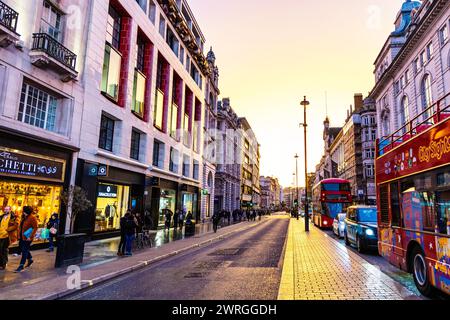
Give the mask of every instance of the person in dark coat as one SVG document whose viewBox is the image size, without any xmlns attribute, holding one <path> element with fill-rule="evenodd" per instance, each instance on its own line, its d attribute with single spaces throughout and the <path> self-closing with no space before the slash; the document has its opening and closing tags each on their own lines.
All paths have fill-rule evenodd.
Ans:
<svg viewBox="0 0 450 320">
<path fill-rule="evenodd" d="M 173 214 L 170 209 L 165 209 L 165 214 L 164 212 L 165 220 L 165 230 L 168 229 L 166 230 L 170 231 L 171 223 Z"/>
<path fill-rule="evenodd" d="M 59 224 L 59 218 L 57 213 L 53 213 L 53 214 L 47 224 L 46 227 L 49 231 L 49 250 L 48 248 L 47 252 L 53 252 L 54 250 L 54 241 L 56 238 L 58 232 Z"/>
<path fill-rule="evenodd" d="M 126 215 L 120 219 L 120 241 L 117 255 L 120 256 L 124 256 L 125 254 L 125 237 L 126 239 L 125 232 L 125 222 L 127 218 L 127 216 L 131 215 L 131 211 L 127 211 Z"/>
<path fill-rule="evenodd" d="M 132 245 L 135 238 L 136 232 L 136 228 L 138 227 L 138 223 L 135 217 L 131 214 L 127 214 L 125 219 L 124 222 L 125 242 L 125 250 L 126 248 L 125 256 L 131 256 L 132 254 Z"/>
<path fill-rule="evenodd" d="M 180 211 L 182 210 L 177 209 L 173 217 L 173 224 L 175 231 L 177 228 L 179 223 L 179 219 Z"/>
</svg>

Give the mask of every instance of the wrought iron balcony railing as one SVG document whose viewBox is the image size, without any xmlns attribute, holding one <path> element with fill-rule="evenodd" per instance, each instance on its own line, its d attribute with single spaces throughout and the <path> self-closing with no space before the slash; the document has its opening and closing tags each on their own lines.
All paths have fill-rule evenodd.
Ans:
<svg viewBox="0 0 450 320">
<path fill-rule="evenodd" d="M 44 52 L 61 63 L 65 66 L 75 71 L 76 65 L 77 56 L 72 52 L 61 44 L 51 36 L 45 33 L 34 33 L 33 38 L 32 51 L 42 51 Z"/>
<path fill-rule="evenodd" d="M 19 14 L 14 10 L 3 2 L 1 0 L 0 2 L 0 25 L 4 26 L 5 27 L 11 31 L 16 32 Z"/>
</svg>

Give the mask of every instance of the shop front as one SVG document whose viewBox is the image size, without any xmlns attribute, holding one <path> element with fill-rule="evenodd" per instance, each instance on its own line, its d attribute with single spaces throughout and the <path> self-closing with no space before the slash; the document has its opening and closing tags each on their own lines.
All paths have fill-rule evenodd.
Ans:
<svg viewBox="0 0 450 320">
<path fill-rule="evenodd" d="M 0 137 L 0 212 L 6 207 L 10 207 L 20 220 L 24 206 L 33 206 L 38 223 L 38 230 L 35 245 L 44 244 L 44 240 L 40 238 L 41 231 L 45 228 L 48 221 L 53 213 L 60 215 L 60 233 L 64 232 L 65 213 L 62 209 L 60 197 L 62 192 L 69 185 L 71 161 L 74 150 L 65 149 L 61 147 L 46 144 L 41 141 L 35 141 L 23 136 L 17 136 L 10 133 L 1 132 Z"/>
<path fill-rule="evenodd" d="M 120 220 L 126 213 L 129 210 L 134 213 L 144 216 L 144 193 L 145 177 L 144 175 L 101 164 L 84 162 L 84 160 L 78 160 L 77 184 L 87 191 L 88 197 L 93 206 L 89 211 L 79 216 L 76 222 L 76 231 L 86 233 L 92 236 L 92 239 L 98 239 L 114 237 L 118 235 L 120 231 Z"/>
<path fill-rule="evenodd" d="M 181 209 L 187 214 L 192 213 L 194 220 L 198 222 L 201 218 L 200 213 L 200 189 L 191 185 L 183 184 L 181 187 Z"/>
<path fill-rule="evenodd" d="M 157 223 L 152 224 L 155 229 L 159 228 L 163 228 L 165 224 L 165 218 L 164 214 L 166 209 L 170 210 L 174 214 L 176 213 L 177 205 L 178 187 L 178 183 L 170 180 L 162 179 L 155 177 L 147 177 L 147 188 L 146 192 L 149 196 L 146 201 L 146 210 L 150 212 L 152 221 Z"/>
</svg>

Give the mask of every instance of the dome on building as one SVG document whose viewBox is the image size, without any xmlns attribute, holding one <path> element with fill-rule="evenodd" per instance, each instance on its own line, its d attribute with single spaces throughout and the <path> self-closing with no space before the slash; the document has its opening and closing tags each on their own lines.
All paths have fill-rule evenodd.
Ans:
<svg viewBox="0 0 450 320">
<path fill-rule="evenodd" d="M 402 35 L 407 32 L 407 30 L 410 25 L 412 21 L 412 14 L 414 11 L 419 9 L 423 2 L 419 1 L 405 0 L 405 2 L 403 3 L 396 22 L 396 26 L 395 31 L 391 34 L 394 35 Z"/>
</svg>

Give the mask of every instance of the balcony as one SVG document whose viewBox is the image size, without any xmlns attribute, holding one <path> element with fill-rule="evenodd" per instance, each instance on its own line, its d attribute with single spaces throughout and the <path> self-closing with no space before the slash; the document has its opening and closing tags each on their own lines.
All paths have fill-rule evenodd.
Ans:
<svg viewBox="0 0 450 320">
<path fill-rule="evenodd" d="M 16 32 L 19 14 L 10 7 L 1 1 L 0 2 L 0 47 L 7 47 L 11 44 L 19 40 L 20 40 L 20 35 Z"/>
<path fill-rule="evenodd" d="M 61 44 L 51 36 L 45 33 L 35 33 L 33 36 L 33 42 L 30 54 L 32 63 L 39 68 L 49 68 L 60 74 L 62 82 L 68 82 L 77 78 L 79 72 L 75 71 L 77 56 L 72 52 Z"/>
</svg>

